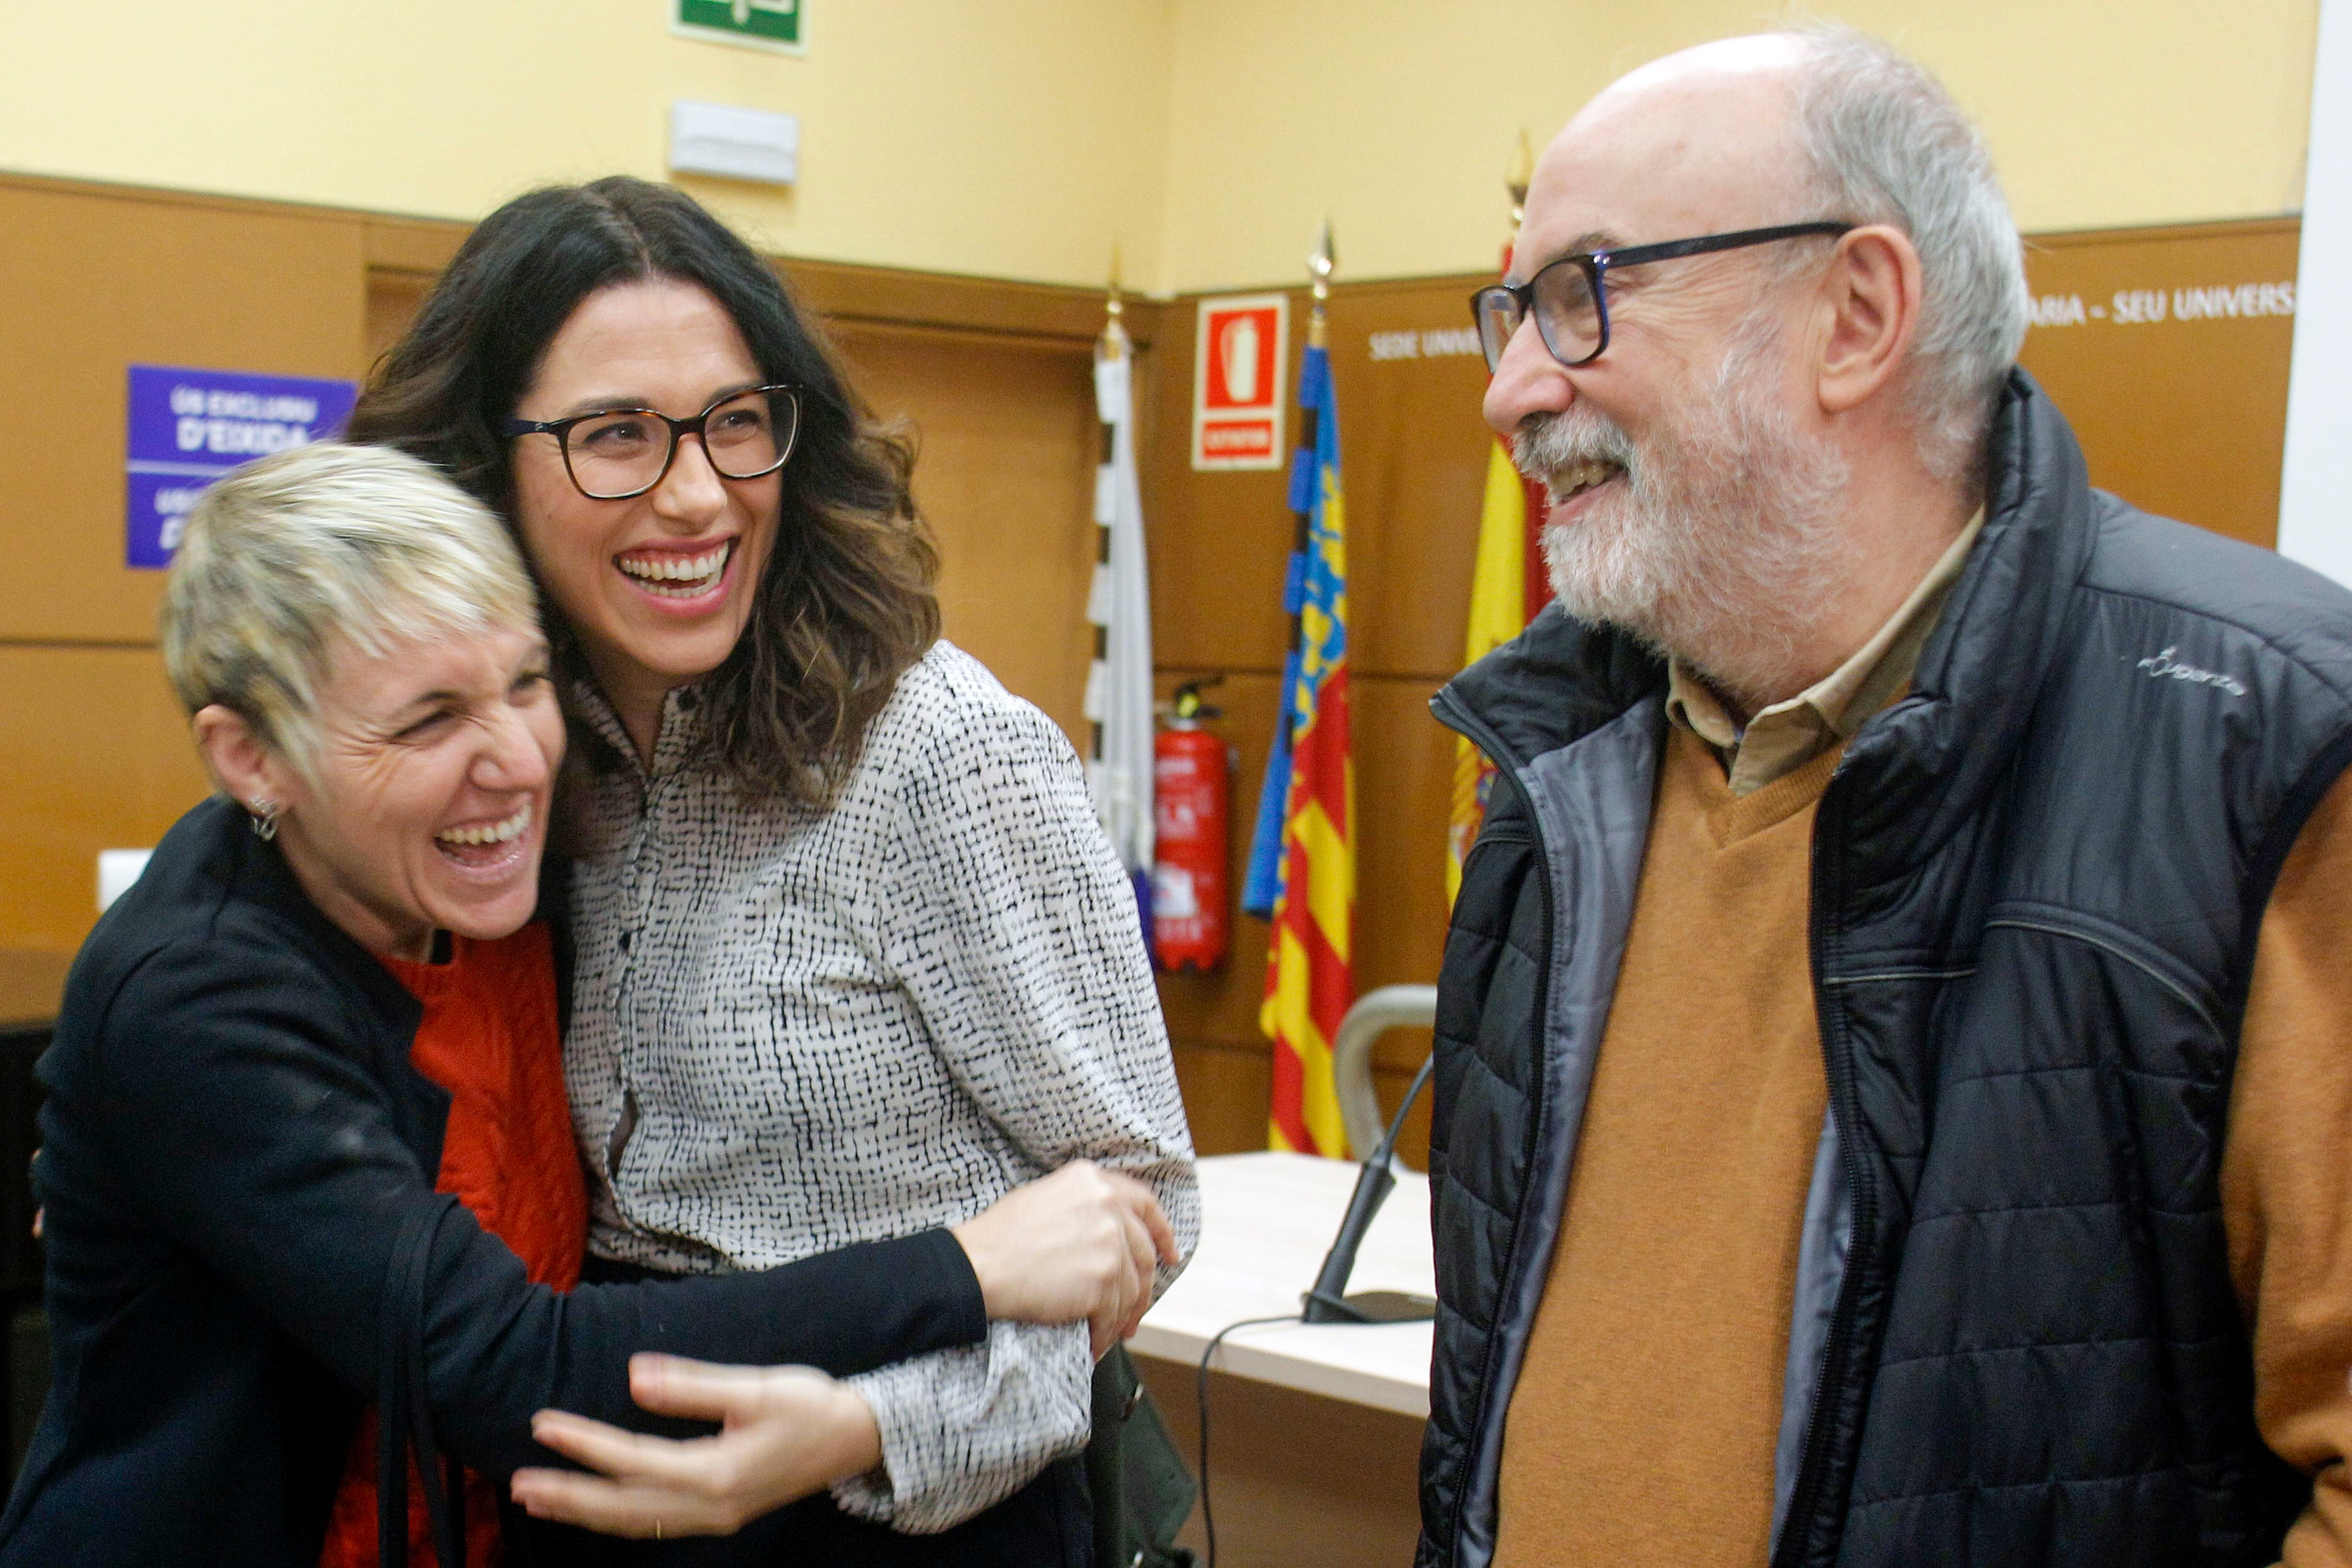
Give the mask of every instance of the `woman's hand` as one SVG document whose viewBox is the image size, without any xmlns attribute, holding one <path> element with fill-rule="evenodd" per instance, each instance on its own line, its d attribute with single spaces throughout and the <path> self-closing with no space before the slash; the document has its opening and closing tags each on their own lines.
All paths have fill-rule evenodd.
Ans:
<svg viewBox="0 0 2352 1568">
<path fill-rule="evenodd" d="M 883 1459 L 878 1429 L 866 1401 L 846 1385 L 812 1368 L 727 1366 L 643 1352 L 631 1360 L 631 1392 L 649 1413 L 722 1422 L 719 1436 L 677 1441 L 639 1435 L 562 1411 L 541 1410 L 533 1418 L 533 1436 L 542 1445 L 603 1475 L 544 1468 L 520 1468 L 512 1477 L 512 1496 L 530 1514 L 616 1535 L 654 1539 L 732 1533 L 752 1520 L 822 1488 L 876 1468 Z"/>
<path fill-rule="evenodd" d="M 971 1262 L 991 1318 L 1043 1323 L 1088 1321 L 1094 1353 L 1099 1356 L 1120 1339 L 1133 1333 L 1151 1301 L 1157 1263 L 1181 1263 L 1180 1251 L 1165 1215 L 1147 1187 L 1130 1178 L 1078 1160 L 1037 1181 L 1017 1187 L 979 1215 L 952 1230 Z"/>
</svg>

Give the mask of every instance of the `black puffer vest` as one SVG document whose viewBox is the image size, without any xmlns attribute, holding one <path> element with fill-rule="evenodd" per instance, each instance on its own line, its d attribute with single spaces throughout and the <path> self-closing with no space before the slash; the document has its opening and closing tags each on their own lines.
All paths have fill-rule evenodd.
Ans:
<svg viewBox="0 0 2352 1568">
<path fill-rule="evenodd" d="M 1904 697 L 1853 737 L 1819 807 L 1813 847 L 1810 951 L 1832 1104 L 1805 1218 L 1776 1486 L 1776 1565 L 2267 1564 L 2310 1488 L 2263 1446 L 2253 1425 L 2249 1339 L 2231 1285 L 2216 1181 L 2253 942 L 2274 874 L 2307 815 L 2352 755 L 2352 595 L 2279 557 L 2140 513 L 2091 489 L 2063 420 L 2020 372 L 1995 422 L 1987 521 Z M 1552 613 L 1442 691 L 1433 708 L 1500 765 L 1493 811 L 1466 868 L 1440 980 L 1433 1173 L 1440 1316 L 1423 1471 L 1423 1568 L 1483 1568 L 1493 1553 L 1502 1427 L 1555 1242 L 1580 1118 L 1630 919 L 1664 731 L 1662 668 L 1622 637 Z"/>
</svg>

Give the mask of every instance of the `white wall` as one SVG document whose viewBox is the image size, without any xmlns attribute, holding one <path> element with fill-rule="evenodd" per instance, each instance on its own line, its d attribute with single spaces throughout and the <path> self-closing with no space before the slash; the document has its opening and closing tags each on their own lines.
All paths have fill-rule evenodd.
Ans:
<svg viewBox="0 0 2352 1568">
<path fill-rule="evenodd" d="M 1520 127 L 1538 148 L 1592 95 L 1623 71 L 1686 46 L 1773 26 L 1776 0 L 1177 0 L 1168 170 L 1167 279 L 1181 290 L 1297 284 L 1325 215 L 1333 220 L 1342 279 L 1424 276 L 1493 268 L 1508 225 L 1503 175 Z M 1935 70 L 1984 130 L 2021 228 L 2036 232 L 2271 216 L 2294 210 L 2302 194 L 2316 0 L 1805 0 L 1796 8 L 1882 36 Z"/>
<path fill-rule="evenodd" d="M 2281 552 L 2352 585 L 2352 0 L 2323 0 L 2315 59 L 2286 433 L 2279 543 Z"/>
<path fill-rule="evenodd" d="M 800 115 L 801 180 L 788 191 L 718 179 L 680 182 L 765 247 L 814 258 L 1079 285 L 1101 284 L 1117 238 L 1132 282 L 1159 278 L 1171 0 L 811 0 L 805 58 L 671 36 L 664 0 L 0 0 L 0 170 L 472 221 L 531 185 L 620 173 L 663 178 L 669 102 L 682 98 Z"/>
<path fill-rule="evenodd" d="M 533 183 L 621 172 L 659 176 L 667 103 L 678 96 L 802 115 L 802 182 L 788 195 L 719 180 L 688 185 L 765 245 L 811 258 L 1081 285 L 1100 283 L 1116 236 L 1132 288 L 1176 290 L 1297 283 L 1326 214 L 1334 220 L 1343 279 L 1471 272 L 1494 265 L 1507 224 L 1502 174 L 1519 127 L 1540 142 L 1622 69 L 1688 44 L 1770 25 L 1775 0 L 809 0 L 805 59 L 673 38 L 656 0 L 0 0 L 0 169 L 469 220 Z M 1806 7 L 1883 34 L 1937 70 L 1985 127 L 2023 227 L 2034 231 L 2276 215 L 2300 199 L 2316 0 L 1806 0 Z"/>
</svg>

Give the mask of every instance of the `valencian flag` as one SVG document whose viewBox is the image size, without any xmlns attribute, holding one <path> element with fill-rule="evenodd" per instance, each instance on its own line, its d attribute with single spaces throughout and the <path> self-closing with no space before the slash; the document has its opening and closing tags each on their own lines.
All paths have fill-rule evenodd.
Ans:
<svg viewBox="0 0 2352 1568">
<path fill-rule="evenodd" d="M 1270 761 L 1245 899 L 1265 890 L 1272 929 L 1261 1026 L 1273 1043 L 1272 1148 L 1343 1157 L 1348 1144 L 1333 1082 L 1331 1045 L 1353 997 L 1350 952 L 1355 891 L 1353 784 L 1349 719 L 1345 533 L 1338 422 L 1319 300 L 1301 369 L 1302 445 L 1295 456 L 1289 500 L 1302 524 L 1285 593 L 1296 620 L 1275 757 L 1286 759 L 1278 784 Z M 1280 801 L 1274 836 L 1268 836 L 1266 804 Z M 1318 269 L 1328 275 L 1328 237 Z"/>
</svg>

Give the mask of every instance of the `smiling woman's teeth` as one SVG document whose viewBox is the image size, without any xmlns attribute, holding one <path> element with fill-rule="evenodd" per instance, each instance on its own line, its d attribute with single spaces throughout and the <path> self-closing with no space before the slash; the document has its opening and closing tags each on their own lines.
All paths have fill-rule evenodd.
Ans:
<svg viewBox="0 0 2352 1568">
<path fill-rule="evenodd" d="M 732 540 L 703 553 L 689 557 L 668 555 L 616 557 L 617 566 L 647 591 L 661 596 L 692 597 L 709 592 L 731 554 Z"/>
<path fill-rule="evenodd" d="M 526 831 L 531 823 L 532 806 L 527 800 L 510 817 L 497 823 L 467 826 L 445 829 L 435 836 L 439 842 L 454 846 L 478 846 L 510 842 Z"/>
</svg>

